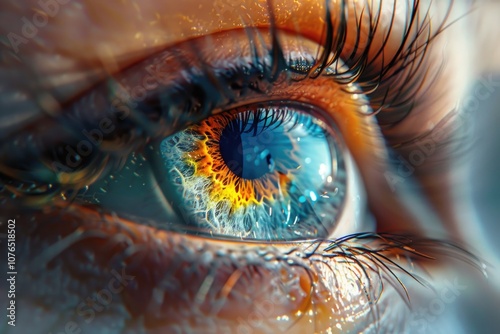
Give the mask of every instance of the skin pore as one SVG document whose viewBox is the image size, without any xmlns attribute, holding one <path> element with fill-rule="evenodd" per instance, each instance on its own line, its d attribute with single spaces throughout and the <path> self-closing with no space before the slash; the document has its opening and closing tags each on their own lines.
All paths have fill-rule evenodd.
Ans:
<svg viewBox="0 0 500 334">
<path fill-rule="evenodd" d="M 229 105 L 229 110 L 257 101 L 289 99 L 315 105 L 335 121 L 365 189 L 368 208 L 377 225 L 349 233 L 376 232 L 390 235 L 351 238 L 333 245 L 329 240 L 349 236 L 338 231 L 327 239 L 290 243 L 252 242 L 197 236 L 158 229 L 110 210 L 53 194 L 24 202 L 23 196 L 3 201 L 2 220 L 17 218 L 18 309 L 16 329 L 0 323 L 0 333 L 171 333 L 225 332 L 229 333 L 390 332 L 416 332 L 416 321 L 407 304 L 409 296 L 414 309 L 426 304 L 457 276 L 478 279 L 481 271 L 470 273 L 483 263 L 473 255 L 435 239 L 449 241 L 476 253 L 481 258 L 489 256 L 468 198 L 464 180 L 468 168 L 454 153 L 465 123 L 457 106 L 478 75 L 497 69 L 495 43 L 485 37 L 471 48 L 473 35 L 487 36 L 482 27 L 498 28 L 496 23 L 477 25 L 478 18 L 498 10 L 498 3 L 471 4 L 465 1 L 347 1 L 345 44 L 340 59 L 345 59 L 372 43 L 367 55 L 371 65 L 364 71 L 378 72 L 407 45 L 401 41 L 409 34 L 419 50 L 425 49 L 414 75 L 412 105 L 390 106 L 392 112 L 411 111 L 396 123 L 384 104 L 375 98 L 353 101 L 344 84 L 326 77 L 275 84 L 265 97 L 246 95 Z M 325 2 L 314 0 L 251 1 L 231 0 L 209 1 L 60 1 L 47 23 L 27 38 L 23 33 L 24 17 L 32 18 L 40 3 L 32 1 L 2 3 L 1 14 L 0 104 L 8 104 L 6 96 L 19 94 L 21 103 L 13 105 L 17 113 L 1 112 L 2 119 L 11 120 L 2 127 L 2 181 L 17 174 L 20 164 L 7 153 L 16 151 L 15 157 L 31 157 L 29 150 L 16 149 L 16 141 L 3 139 L 7 134 L 22 141 L 30 131 L 57 139 L 60 113 L 76 112 L 70 108 L 76 97 L 85 96 L 105 78 L 124 80 L 130 68 L 145 68 L 141 61 L 175 47 L 187 57 L 171 59 L 166 68 L 173 75 L 195 62 L 215 63 L 221 59 L 236 59 L 251 55 L 248 27 L 262 30 L 260 51 L 271 48 L 274 40 L 269 28 L 280 30 L 278 41 L 285 55 L 299 49 L 313 54 L 326 37 Z M 120 171 L 128 163 L 125 159 L 109 168 L 62 173 L 57 182 L 82 188 Z M 430 141 L 433 152 L 402 176 L 401 161 L 391 165 L 392 153 L 409 161 L 412 153 Z M 411 67 L 391 77 L 376 89 L 399 86 L 408 78 Z M 370 35 L 369 7 L 379 15 L 377 29 Z M 152 138 L 137 144 L 130 140 L 136 154 L 144 153 Z M 339 4 L 330 6 L 332 22 L 340 23 Z M 166 137 L 174 131 L 168 122 L 154 135 Z M 367 116 L 359 112 L 366 104 L 378 114 Z M 338 226 L 354 219 L 346 212 Z M 408 26 L 414 5 L 415 24 Z M 83 109 L 82 115 L 92 114 L 97 110 Z M 487 55 L 475 50 L 489 50 Z M 375 255 L 366 249 L 379 250 Z"/>
</svg>

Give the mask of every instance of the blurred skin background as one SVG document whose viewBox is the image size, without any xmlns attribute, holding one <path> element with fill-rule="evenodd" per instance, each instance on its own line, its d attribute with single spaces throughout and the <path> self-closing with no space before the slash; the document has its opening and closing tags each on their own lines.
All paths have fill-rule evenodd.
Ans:
<svg viewBox="0 0 500 334">
<path fill-rule="evenodd" d="M 10 326 L 4 315 L 0 323 L 0 333 L 311 333 L 315 332 L 492 333 L 499 324 L 498 225 L 500 192 L 496 183 L 500 89 L 500 50 L 498 44 L 500 4 L 496 1 L 191 1 L 3 1 L 0 5 L 0 79 L 1 191 L 2 275 L 7 273 L 6 220 L 16 218 L 16 327 Z M 348 181 L 344 207 L 329 235 L 306 234 L 292 243 L 266 236 L 255 240 L 242 240 L 240 231 L 228 229 L 207 236 L 162 225 L 165 221 L 180 220 L 176 206 L 184 205 L 178 194 L 159 194 L 169 176 L 159 175 L 155 165 L 161 140 L 186 129 L 186 120 L 199 125 L 213 111 L 233 111 L 257 102 L 264 105 L 271 100 L 303 103 L 321 108 L 335 125 L 345 146 Z M 126 114 L 126 122 L 118 121 L 123 110 L 113 104 L 114 82 L 132 96 L 153 63 L 163 76 L 160 84 L 174 91 L 171 82 L 187 85 L 181 78 L 202 77 L 206 96 L 225 90 L 229 81 L 213 68 L 238 67 L 239 58 L 250 62 L 269 53 L 271 71 L 287 78 L 279 81 L 260 73 L 259 84 L 265 85 L 265 93 L 248 90 L 225 103 L 218 101 L 203 115 L 173 117 L 165 111 L 159 118 Z M 348 74 L 357 98 L 340 76 L 291 80 L 283 72 L 283 63 L 299 54 L 315 58 L 313 64 L 303 65 L 313 76 L 337 52 L 339 59 L 331 69 L 359 69 Z M 90 154 L 67 159 L 66 143 L 78 150 L 82 132 L 100 128 L 106 135 Z M 9 286 L 2 276 L 0 304 L 6 311 Z M 147 100 L 161 93 L 157 83 L 153 83 Z M 185 99 L 201 95 L 189 85 Z M 332 241 L 355 235 L 332 248 Z M 367 108 L 378 112 L 367 116 L 359 113 Z M 141 159 L 151 172 L 135 166 Z M 203 100 L 188 100 L 204 108 Z M 355 233 L 369 232 L 367 239 Z M 244 218 L 232 215 L 234 223 Z"/>
</svg>

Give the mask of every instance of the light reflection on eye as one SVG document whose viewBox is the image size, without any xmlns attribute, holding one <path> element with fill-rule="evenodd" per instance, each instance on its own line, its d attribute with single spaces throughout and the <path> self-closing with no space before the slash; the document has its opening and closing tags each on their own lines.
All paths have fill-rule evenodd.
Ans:
<svg viewBox="0 0 500 334">
<path fill-rule="evenodd" d="M 178 211 L 194 225 L 212 234 L 271 240 L 281 239 L 286 240 L 328 237 L 335 223 L 345 195 L 345 171 L 342 147 L 323 122 L 313 115 L 305 113 L 306 106 L 290 107 L 291 101 L 282 101 L 274 105 L 265 102 L 257 107 L 239 108 L 245 111 L 214 115 L 205 120 L 163 140 L 160 148 L 165 167 L 165 172 L 170 174 L 176 194 Z"/>
</svg>

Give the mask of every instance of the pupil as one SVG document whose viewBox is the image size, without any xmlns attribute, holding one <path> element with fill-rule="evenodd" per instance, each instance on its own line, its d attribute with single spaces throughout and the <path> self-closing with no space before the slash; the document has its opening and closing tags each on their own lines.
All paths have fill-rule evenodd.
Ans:
<svg viewBox="0 0 500 334">
<path fill-rule="evenodd" d="M 265 141 L 260 137 L 265 137 L 266 130 L 260 132 L 256 135 L 251 131 L 248 133 L 242 132 L 238 120 L 234 120 L 224 128 L 219 139 L 219 148 L 222 158 L 229 169 L 236 175 L 241 178 L 251 180 L 260 178 L 272 170 L 274 165 L 273 156 L 263 143 Z"/>
</svg>

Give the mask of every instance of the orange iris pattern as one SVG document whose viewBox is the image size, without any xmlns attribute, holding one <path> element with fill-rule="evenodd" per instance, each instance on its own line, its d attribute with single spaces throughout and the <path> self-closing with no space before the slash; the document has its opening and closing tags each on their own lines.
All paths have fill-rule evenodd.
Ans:
<svg viewBox="0 0 500 334">
<path fill-rule="evenodd" d="M 219 141 L 223 130 L 228 124 L 236 119 L 237 115 L 215 115 L 189 128 L 190 131 L 194 131 L 201 139 L 197 141 L 195 150 L 185 153 L 184 160 L 194 168 L 194 176 L 199 176 L 211 180 L 209 192 L 210 199 L 215 203 L 222 201 L 229 201 L 233 211 L 251 204 L 261 204 L 266 200 L 270 202 L 287 196 L 287 190 L 293 178 L 290 172 L 286 174 L 276 171 L 267 174 L 257 179 L 250 180 L 242 178 L 234 173 L 225 162 L 221 154 L 219 146 Z M 235 150 L 241 150 L 243 147 L 234 147 Z"/>
</svg>

